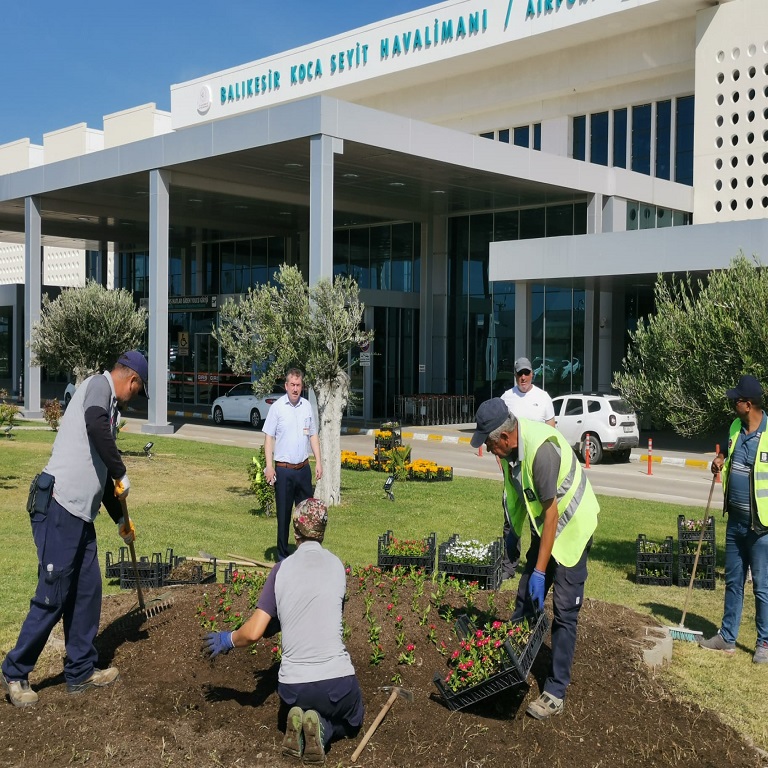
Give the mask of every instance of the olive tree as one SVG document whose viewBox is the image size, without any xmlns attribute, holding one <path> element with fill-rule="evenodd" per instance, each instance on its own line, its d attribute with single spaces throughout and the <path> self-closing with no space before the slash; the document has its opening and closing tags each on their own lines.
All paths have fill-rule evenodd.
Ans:
<svg viewBox="0 0 768 768">
<path fill-rule="evenodd" d="M 340 438 L 342 417 L 349 398 L 349 377 L 346 371 L 349 353 L 362 343 L 372 338 L 372 333 L 362 330 L 363 305 L 360 301 L 357 283 L 349 276 L 337 276 L 333 282 L 323 278 L 310 288 L 296 267 L 283 265 L 274 277 L 274 284 L 257 285 L 238 301 L 228 299 L 220 309 L 218 326 L 212 332 L 224 351 L 225 360 L 232 370 L 241 375 L 251 373 L 254 365 L 262 371 L 253 388 L 258 396 L 271 392 L 275 380 L 283 378 L 287 369 L 294 366 L 304 370 L 307 384 L 312 387 L 316 397 L 319 417 L 318 431 L 324 473 L 316 488 L 316 495 L 331 506 L 340 503 Z"/>
<path fill-rule="evenodd" d="M 621 370 L 614 378 L 614 385 L 635 408 L 649 414 L 656 424 L 668 423 L 679 434 L 688 437 L 705 435 L 721 428 L 734 418 L 724 391 L 735 385 L 741 375 L 751 374 L 764 384 L 768 381 L 768 270 L 755 258 L 750 260 L 739 254 L 727 269 L 713 271 L 706 280 L 676 279 L 666 280 L 659 274 L 655 287 L 655 310 L 630 334 L 631 342 Z"/>
<path fill-rule="evenodd" d="M 30 344 L 34 365 L 44 366 L 51 372 L 73 372 L 78 385 L 90 375 L 111 368 L 123 352 L 140 346 L 145 333 L 147 318 L 146 310 L 135 306 L 131 292 L 123 289 L 110 291 L 93 281 L 88 281 L 83 288 L 65 288 L 55 300 L 50 300 L 46 293 L 43 297 L 40 320 L 33 326 Z"/>
</svg>

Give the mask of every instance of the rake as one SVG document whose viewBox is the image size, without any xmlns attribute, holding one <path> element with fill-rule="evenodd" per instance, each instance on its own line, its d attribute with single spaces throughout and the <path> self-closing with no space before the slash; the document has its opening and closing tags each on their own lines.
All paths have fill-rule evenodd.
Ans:
<svg viewBox="0 0 768 768">
<path fill-rule="evenodd" d="M 701 528 L 685 601 L 680 624 L 674 627 L 667 627 L 670 635 L 673 639 L 691 642 L 698 642 L 698 639 L 704 635 L 701 631 L 692 630 L 685 627 L 685 622 L 688 606 L 692 591 L 697 568 L 709 516 L 710 505 L 717 476 L 713 473 L 704 519 L 704 523 Z"/>
</svg>

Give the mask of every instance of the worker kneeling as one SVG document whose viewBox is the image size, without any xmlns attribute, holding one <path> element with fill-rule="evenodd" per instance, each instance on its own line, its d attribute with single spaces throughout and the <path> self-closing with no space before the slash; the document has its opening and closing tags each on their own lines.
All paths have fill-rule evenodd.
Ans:
<svg viewBox="0 0 768 768">
<path fill-rule="evenodd" d="M 340 560 L 322 546 L 327 520 L 327 508 L 319 499 L 309 498 L 296 506 L 291 516 L 298 550 L 275 565 L 266 582 L 253 615 L 238 630 L 208 633 L 205 638 L 206 649 L 212 658 L 235 647 L 245 647 L 274 632 L 277 621 L 282 632 L 282 657 L 278 678 L 278 691 L 283 709 L 288 708 L 285 736 L 282 745 L 283 754 L 301 758 L 308 763 L 323 763 L 328 745 L 335 739 L 356 736 L 363 722 L 364 711 L 362 695 L 351 660 L 342 640 L 342 611 L 346 588 L 345 569 Z"/>
</svg>

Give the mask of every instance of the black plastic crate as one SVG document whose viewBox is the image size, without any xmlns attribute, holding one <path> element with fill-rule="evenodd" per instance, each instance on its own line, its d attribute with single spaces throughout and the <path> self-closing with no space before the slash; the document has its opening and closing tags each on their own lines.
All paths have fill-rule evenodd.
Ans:
<svg viewBox="0 0 768 768">
<path fill-rule="evenodd" d="M 444 676 L 436 671 L 433 680 L 450 710 L 462 709 L 510 688 L 525 683 L 538 651 L 549 628 L 549 620 L 543 611 L 538 616 L 530 637 L 523 652 L 519 655 L 510 641 L 503 643 L 507 658 L 504 669 L 475 685 L 453 692 L 445 683 Z M 475 631 L 475 626 L 466 615 L 461 615 L 456 623 L 456 632 L 462 638 Z"/>
<path fill-rule="evenodd" d="M 636 568 L 635 577 L 638 584 L 665 586 L 671 586 L 673 579 L 673 540 L 671 536 L 666 537 L 664 541 L 660 543 L 647 540 L 645 534 L 639 534 L 636 543 Z"/>
<path fill-rule="evenodd" d="M 409 568 L 414 567 L 422 569 L 427 573 L 432 573 L 435 567 L 436 547 L 436 533 L 434 532 L 424 539 L 428 549 L 425 554 L 421 556 L 387 555 L 387 548 L 395 540 L 391 530 L 378 537 L 378 553 L 377 566 L 384 570 L 390 570 L 398 566 Z"/>
<path fill-rule="evenodd" d="M 164 562 L 161 553 L 157 552 L 152 554 L 151 558 L 141 557 L 137 562 L 137 567 L 139 582 L 142 588 L 157 588 L 162 587 L 171 568 L 172 555 Z M 120 572 L 119 576 L 121 589 L 136 589 L 136 575 L 132 561 L 128 559 L 120 562 Z"/>
<path fill-rule="evenodd" d="M 701 535 L 701 530 L 691 530 L 687 524 L 693 521 L 687 518 L 683 515 L 678 515 L 678 554 L 695 554 L 697 544 Z M 715 520 L 713 516 L 709 516 L 707 519 L 703 537 L 702 552 L 714 552 L 715 540 Z"/>
<path fill-rule="evenodd" d="M 699 559 L 693 584 L 694 588 L 711 590 L 715 590 L 715 559 L 714 555 L 701 555 Z M 693 568 L 695 558 L 695 554 L 685 554 L 683 555 L 678 555 L 678 586 L 688 586 Z"/>
<path fill-rule="evenodd" d="M 206 583 L 215 582 L 217 575 L 217 563 L 215 557 L 207 562 L 193 562 L 182 556 L 172 558 L 172 564 L 164 582 L 167 585 L 201 584 Z"/>
<path fill-rule="evenodd" d="M 130 562 L 128 547 L 120 547 L 116 559 L 111 551 L 106 552 L 105 561 L 105 577 L 109 579 L 120 579 L 121 567 L 122 562 Z"/>
<path fill-rule="evenodd" d="M 440 544 L 438 551 L 438 572 L 460 579 L 470 581 L 477 581 L 480 589 L 494 590 L 498 589 L 502 580 L 503 541 L 501 537 L 491 544 L 491 550 L 492 562 L 485 565 L 478 565 L 463 563 L 448 562 L 446 558 L 448 549 L 459 541 L 459 534 L 454 534 L 448 541 Z"/>
</svg>

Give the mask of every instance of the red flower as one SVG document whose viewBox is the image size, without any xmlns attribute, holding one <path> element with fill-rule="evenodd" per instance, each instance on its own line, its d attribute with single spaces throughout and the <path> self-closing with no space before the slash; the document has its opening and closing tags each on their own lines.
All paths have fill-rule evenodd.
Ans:
<svg viewBox="0 0 768 768">
<path fill-rule="evenodd" d="M 415 650 L 415 645 L 411 643 L 406 646 L 406 650 L 409 652 L 411 652 Z"/>
<path fill-rule="evenodd" d="M 393 603 L 389 603 L 387 606 L 387 610 L 390 611 L 392 611 L 394 607 L 394 605 Z"/>
</svg>

